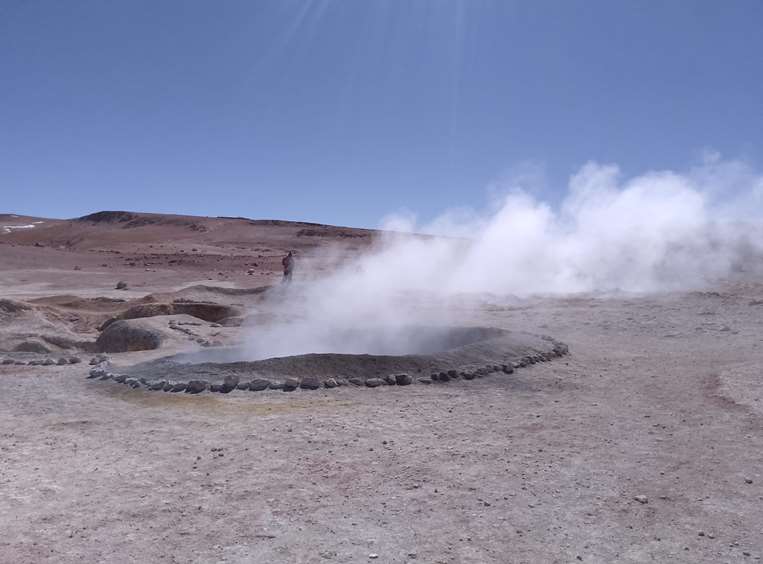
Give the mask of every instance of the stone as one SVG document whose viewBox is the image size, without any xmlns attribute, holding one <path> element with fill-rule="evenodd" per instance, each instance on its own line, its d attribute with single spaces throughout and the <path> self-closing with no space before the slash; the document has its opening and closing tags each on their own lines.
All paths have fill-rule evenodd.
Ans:
<svg viewBox="0 0 763 564">
<path fill-rule="evenodd" d="M 114 375 L 115 374 L 109 373 L 105 373 L 98 379 L 103 381 L 112 379 Z"/>
<path fill-rule="evenodd" d="M 337 385 L 341 387 L 341 386 L 345 386 L 349 385 L 349 381 L 347 379 L 343 378 L 335 378 Z"/>
<path fill-rule="evenodd" d="M 457 371 L 455 370 L 449 370 L 448 369 L 447 374 L 450 379 L 454 379 L 458 378 L 459 375 Z"/>
<path fill-rule="evenodd" d="M 187 383 L 183 382 L 176 382 L 172 387 L 170 391 L 173 392 L 180 392 L 185 391 L 188 385 Z"/>
<path fill-rule="evenodd" d="M 96 341 L 96 349 L 102 352 L 127 352 L 149 350 L 154 350 L 160 347 L 164 339 L 161 331 L 140 319 L 133 319 L 129 320 L 118 320 L 108 325 L 101 333 Z"/>
<path fill-rule="evenodd" d="M 324 387 L 329 389 L 336 388 L 338 385 L 337 381 L 333 378 L 327 378 L 323 383 Z"/>
<path fill-rule="evenodd" d="M 120 383 L 124 383 L 127 378 L 127 376 L 123 374 L 117 374 L 112 377 L 112 378 L 115 382 Z"/>
<path fill-rule="evenodd" d="M 509 364 L 505 364 L 501 366 L 501 370 L 505 373 L 507 374 L 511 374 L 515 371 L 514 370 L 513 366 Z"/>
<path fill-rule="evenodd" d="M 383 384 L 383 380 L 379 378 L 369 378 L 365 380 L 365 385 L 368 387 L 374 388 L 379 386 Z"/>
<path fill-rule="evenodd" d="M 185 391 L 186 393 L 197 394 L 202 392 L 206 390 L 209 385 L 207 381 L 203 380 L 191 380 L 187 385 Z"/>
<path fill-rule="evenodd" d="M 284 388 L 284 382 L 279 380 L 274 381 L 270 382 L 269 388 L 275 390 L 283 390 Z"/>
<path fill-rule="evenodd" d="M 126 290 L 128 286 L 126 282 L 124 281 L 118 281 L 115 288 L 118 290 Z"/>
<path fill-rule="evenodd" d="M 210 384 L 209 389 L 210 392 L 216 393 L 221 392 L 222 388 L 222 384 L 212 383 L 214 384 Z"/>
<path fill-rule="evenodd" d="M 89 364 L 91 365 L 95 365 L 108 361 L 108 357 L 106 355 L 100 354 L 95 356 L 90 360 Z"/>
<path fill-rule="evenodd" d="M 167 381 L 164 386 L 163 389 L 163 391 L 167 392 L 171 391 L 175 384 L 174 382 Z"/>
<path fill-rule="evenodd" d="M 354 377 L 349 379 L 349 383 L 354 385 L 357 386 L 363 386 L 365 383 L 363 379 L 361 378 Z"/>
<path fill-rule="evenodd" d="M 439 381 L 442 382 L 447 382 L 451 379 L 448 373 L 444 372 L 440 372 L 439 375 Z"/>
<path fill-rule="evenodd" d="M 321 381 L 317 377 L 313 376 L 309 376 L 302 379 L 300 386 L 302 389 L 315 390 L 321 388 Z"/>
<path fill-rule="evenodd" d="M 67 359 L 62 357 L 63 358 L 59 358 L 57 362 L 57 365 L 61 366 L 69 364 Z"/>
<path fill-rule="evenodd" d="M 89 373 L 88 378 L 91 379 L 95 378 L 99 378 L 107 373 L 103 368 L 94 368 L 89 371 Z"/>
<path fill-rule="evenodd" d="M 42 365 L 48 366 L 56 364 L 56 363 L 53 359 L 49 358 L 47 358 L 42 361 Z"/>
<path fill-rule="evenodd" d="M 236 385 L 236 389 L 244 391 L 250 390 L 249 389 L 250 382 L 239 382 L 237 386 Z"/>
<path fill-rule="evenodd" d="M 396 385 L 396 380 L 394 375 L 387 375 L 383 377 L 383 380 L 386 384 L 391 385 Z"/>
<path fill-rule="evenodd" d="M 427 385 L 432 384 L 432 380 L 429 378 L 422 378 L 424 377 L 418 379 L 418 381 L 419 383 Z"/>
<path fill-rule="evenodd" d="M 9 358 L 5 358 L 2 362 L 3 365 L 7 365 L 14 364 L 14 360 Z"/>
<path fill-rule="evenodd" d="M 642 504 L 647 504 L 648 502 L 648 498 L 644 495 L 635 495 L 633 499 L 638 502 Z"/>
<path fill-rule="evenodd" d="M 220 392 L 225 393 L 229 393 L 234 390 L 238 386 L 239 382 L 239 377 L 236 375 L 227 375 L 221 385 Z"/>
<path fill-rule="evenodd" d="M 294 391 L 299 387 L 300 383 L 299 379 L 292 377 L 288 377 L 290 378 L 286 378 L 283 384 L 283 390 L 287 392 Z"/>
<path fill-rule="evenodd" d="M 395 380 L 397 385 L 402 385 L 400 386 L 409 385 L 412 383 L 412 378 L 410 375 L 406 374 L 397 374 L 399 375 L 395 375 Z"/>
<path fill-rule="evenodd" d="M 33 361 L 29 361 L 28 364 L 30 366 L 37 366 L 42 365 L 43 361 L 41 360 L 31 360 Z"/>
<path fill-rule="evenodd" d="M 141 385 L 139 379 L 135 378 L 127 378 L 124 382 L 125 384 L 134 389 L 140 387 Z"/>
<path fill-rule="evenodd" d="M 462 372 L 462 377 L 466 380 L 472 380 L 475 378 L 475 374 L 474 373 L 465 371 L 466 372 Z"/>
<path fill-rule="evenodd" d="M 265 390 L 270 387 L 271 384 L 269 380 L 260 378 L 252 380 L 249 384 L 249 391 L 261 391 Z"/>
<path fill-rule="evenodd" d="M 147 386 L 149 390 L 157 391 L 162 390 L 167 382 L 165 381 L 167 380 L 153 380 L 155 381 L 150 381 Z"/>
</svg>

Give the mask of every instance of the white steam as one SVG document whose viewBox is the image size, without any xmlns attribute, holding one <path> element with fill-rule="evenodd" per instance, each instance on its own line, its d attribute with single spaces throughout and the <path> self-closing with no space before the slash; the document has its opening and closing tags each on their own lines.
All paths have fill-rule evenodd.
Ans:
<svg viewBox="0 0 763 564">
<path fill-rule="evenodd" d="M 406 343 L 393 343 L 397 327 L 422 323 L 421 313 L 413 307 L 424 295 L 443 300 L 466 292 L 520 295 L 592 292 L 651 292 L 698 288 L 714 280 L 749 271 L 759 271 L 763 242 L 760 220 L 763 209 L 763 177 L 740 161 L 723 161 L 711 153 L 701 165 L 683 174 L 669 171 L 651 172 L 625 180 L 616 166 L 588 163 L 570 180 L 568 193 L 557 210 L 533 197 L 519 185 L 511 185 L 489 213 L 479 214 L 466 209 L 445 214 L 429 225 L 417 226 L 411 215 L 388 218 L 383 227 L 397 231 L 385 235 L 372 250 L 323 278 L 298 284 L 286 291 L 288 299 L 279 303 L 279 310 L 289 322 L 253 333 L 251 354 L 258 357 L 313 352 L 374 352 L 373 348 L 400 347 Z M 349 337 L 345 330 L 372 326 L 384 328 L 371 341 Z M 452 315 L 445 308 L 434 321 L 429 313 L 425 322 L 447 322 Z M 434 233 L 430 238 L 400 232 Z"/>
</svg>

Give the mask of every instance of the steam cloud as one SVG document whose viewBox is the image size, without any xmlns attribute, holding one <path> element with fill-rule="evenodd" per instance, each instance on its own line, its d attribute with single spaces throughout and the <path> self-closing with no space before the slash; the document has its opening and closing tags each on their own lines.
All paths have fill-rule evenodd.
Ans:
<svg viewBox="0 0 763 564">
<path fill-rule="evenodd" d="M 510 183 L 490 211 L 481 215 L 467 209 L 445 214 L 429 225 L 418 226 L 409 215 L 387 218 L 383 227 L 391 229 L 371 252 L 349 262 L 331 274 L 288 290 L 278 308 L 290 321 L 267 330 L 255 330 L 249 352 L 257 357 L 316 352 L 415 352 L 416 343 L 395 341 L 395 328 L 421 322 L 421 313 L 414 310 L 412 295 L 446 299 L 465 293 L 488 293 L 506 295 L 630 292 L 651 292 L 692 289 L 736 273 L 759 271 L 763 249 L 763 233 L 759 219 L 763 210 L 763 177 L 743 161 L 722 161 L 717 154 L 708 154 L 700 165 L 682 174 L 670 171 L 650 172 L 624 180 L 617 166 L 588 163 L 571 177 L 567 195 L 556 210 L 531 196 L 521 184 Z M 352 338 L 347 330 L 371 325 L 384 328 L 370 336 Z M 452 316 L 445 307 L 434 321 L 429 312 L 427 322 L 444 323 Z M 437 234 L 428 238 L 400 231 Z"/>
</svg>

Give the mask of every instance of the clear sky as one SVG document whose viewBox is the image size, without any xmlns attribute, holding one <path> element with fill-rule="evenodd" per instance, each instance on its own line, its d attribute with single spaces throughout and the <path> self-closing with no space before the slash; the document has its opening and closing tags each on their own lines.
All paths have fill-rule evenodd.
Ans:
<svg viewBox="0 0 763 564">
<path fill-rule="evenodd" d="M 686 169 L 708 148 L 759 164 L 763 152 L 763 0 L 729 1 L 296 0 L 0 0 L 0 211 L 69 218 L 105 208 L 290 219 L 374 227 L 383 215 L 406 208 L 426 219 L 449 207 L 483 205 L 488 184 L 530 163 L 546 172 L 545 199 L 558 199 L 570 175 L 588 160 L 618 163 L 627 175 L 655 168 Z"/>
</svg>

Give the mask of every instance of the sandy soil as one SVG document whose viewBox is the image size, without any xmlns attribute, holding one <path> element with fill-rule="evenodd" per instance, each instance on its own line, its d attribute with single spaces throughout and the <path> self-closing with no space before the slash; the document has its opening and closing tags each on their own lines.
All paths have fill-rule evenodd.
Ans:
<svg viewBox="0 0 763 564">
<path fill-rule="evenodd" d="M 570 356 L 505 375 L 442 385 L 284 392 L 179 395 L 135 391 L 116 384 L 84 379 L 89 366 L 0 366 L 0 562 L 298 562 L 302 563 L 711 562 L 750 562 L 763 559 L 763 284 L 728 282 L 703 292 L 641 297 L 512 300 L 472 298 L 463 303 L 464 322 L 551 335 L 570 345 Z M 180 243 L 164 232 L 162 266 L 155 272 L 125 265 L 124 256 L 52 246 L 35 227 L 0 235 L 0 295 L 29 304 L 35 298 L 65 294 L 131 299 L 178 290 L 210 277 L 209 265 L 226 264 L 227 287 L 253 287 L 277 279 L 277 267 L 264 265 L 248 276 L 248 252 L 209 242 L 207 262 L 183 266 L 168 261 L 211 231 L 193 233 Z M 34 311 L 87 340 L 96 336 L 95 322 L 114 313 L 45 304 Z M 284 234 L 271 238 L 262 231 L 231 246 L 271 248 L 274 254 L 295 245 Z M 113 354 L 114 363 L 128 365 L 160 353 Z M 246 302 L 247 296 L 218 294 L 222 303 Z M 113 290 L 114 283 L 131 275 L 128 291 Z M 119 243 L 122 253 L 136 253 L 134 243 Z M 344 246 L 351 237 L 335 236 L 333 242 Z"/>
</svg>

